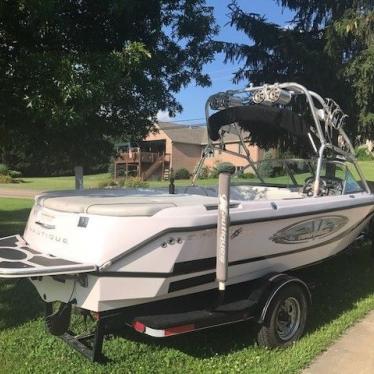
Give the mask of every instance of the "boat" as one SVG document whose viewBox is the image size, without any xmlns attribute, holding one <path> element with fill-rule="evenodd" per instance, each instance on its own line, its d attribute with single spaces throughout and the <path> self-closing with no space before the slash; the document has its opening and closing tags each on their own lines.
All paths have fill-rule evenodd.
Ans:
<svg viewBox="0 0 374 374">
<path fill-rule="evenodd" d="M 353 243 L 374 216 L 374 196 L 355 157 L 354 149 L 344 129 L 346 115 L 332 99 L 325 99 L 301 85 L 293 82 L 248 87 L 215 94 L 208 99 L 205 107 L 209 141 L 195 170 L 191 186 L 175 188 L 174 194 L 162 189 L 114 189 L 47 192 L 37 196 L 23 234 L 0 239 L 0 278 L 29 278 L 43 301 L 49 304 L 57 301 L 102 316 L 118 311 L 151 310 L 153 306 L 159 306 L 174 300 L 187 300 L 217 290 L 217 222 L 220 209 L 218 186 L 199 186 L 198 177 L 206 159 L 214 152 L 234 152 L 225 149 L 224 140 L 226 133 L 237 136 L 242 147 L 238 155 L 249 163 L 231 178 L 229 210 L 227 278 L 224 282 L 228 288 L 258 280 L 269 275 L 282 274 L 320 262 L 338 254 Z M 310 152 L 311 157 L 253 162 L 245 144 L 249 137 L 254 144 L 273 149 L 286 145 L 297 146 Z M 301 114 L 294 110 L 302 107 Z"/>
</svg>

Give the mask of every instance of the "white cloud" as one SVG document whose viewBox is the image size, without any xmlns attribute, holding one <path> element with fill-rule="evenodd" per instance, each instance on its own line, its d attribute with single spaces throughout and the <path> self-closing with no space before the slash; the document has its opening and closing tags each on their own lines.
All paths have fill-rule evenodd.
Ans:
<svg viewBox="0 0 374 374">
<path fill-rule="evenodd" d="M 157 113 L 157 117 L 158 121 L 163 122 L 167 122 L 171 120 L 171 116 L 170 118 L 168 111 L 160 111 Z"/>
</svg>

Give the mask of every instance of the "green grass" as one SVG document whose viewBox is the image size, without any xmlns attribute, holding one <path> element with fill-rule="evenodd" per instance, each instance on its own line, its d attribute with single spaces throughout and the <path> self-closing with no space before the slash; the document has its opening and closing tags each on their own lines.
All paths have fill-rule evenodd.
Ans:
<svg viewBox="0 0 374 374">
<path fill-rule="evenodd" d="M 75 189 L 75 180 L 74 176 L 65 176 L 63 177 L 28 177 L 22 178 L 22 182 L 18 183 L 4 184 L 0 184 L 0 188 L 28 189 L 35 190 L 50 190 Z M 90 175 L 84 176 L 84 188 L 98 188 L 99 183 L 109 178 L 109 174 L 103 173 L 105 174 L 100 174 Z"/>
<path fill-rule="evenodd" d="M 359 163 L 362 169 L 367 180 L 372 181 L 374 181 L 374 161 L 360 161 Z"/>
<path fill-rule="evenodd" d="M 248 372 L 253 373 L 298 373 L 350 326 L 374 308 L 374 260 L 370 257 L 369 246 L 358 248 L 354 255 L 341 255 L 332 260 L 298 273 L 301 278 L 315 284 L 312 290 L 313 302 L 306 335 L 293 346 L 283 350 L 269 350 L 258 347 L 254 342 L 254 328 L 252 323 L 241 323 L 163 340 L 158 340 L 127 330 L 104 343 L 104 352 L 111 361 L 104 365 L 90 363 L 58 339 L 45 332 L 42 316 L 42 302 L 34 289 L 28 280 L 10 281 L 0 280 L 0 373 L 159 373 L 163 372 L 204 373 Z M 19 228 L 24 225 L 32 200 L 0 199 L 0 229 L 4 235 L 19 232 Z"/>
<path fill-rule="evenodd" d="M 32 207 L 33 201 L 28 199 L 22 199 L 0 198 L 0 237 L 16 233 L 22 233 L 31 207 Z"/>
<path fill-rule="evenodd" d="M 70 189 L 74 189 L 74 176 L 69 176 L 65 177 L 46 177 L 22 178 L 22 183 L 0 184 L 0 188 L 13 189 L 26 189 L 40 191 Z M 109 174 L 103 173 L 105 174 L 88 175 L 84 177 L 84 188 L 97 188 L 100 183 L 109 179 Z M 374 181 L 374 161 L 362 161 L 360 164 L 364 172 L 367 179 Z M 150 181 L 149 183 L 150 187 L 166 187 L 169 183 L 166 181 Z M 206 179 L 198 181 L 198 184 L 204 186 L 217 184 L 217 179 Z M 274 183 L 292 183 L 287 179 L 289 178 L 281 177 L 270 179 Z M 177 180 L 175 182 L 176 186 L 186 186 L 191 184 L 191 180 Z M 255 182 L 257 180 L 252 180 L 240 180 L 245 183 Z"/>
</svg>

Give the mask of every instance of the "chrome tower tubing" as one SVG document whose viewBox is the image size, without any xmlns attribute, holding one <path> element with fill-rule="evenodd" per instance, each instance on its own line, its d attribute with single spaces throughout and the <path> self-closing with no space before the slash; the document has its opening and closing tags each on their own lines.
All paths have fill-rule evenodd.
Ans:
<svg viewBox="0 0 374 374">
<path fill-rule="evenodd" d="M 249 164 L 252 168 L 256 175 L 262 183 L 266 183 L 258 172 L 257 168 L 256 168 L 255 164 L 250 155 L 250 153 L 244 142 L 242 135 L 240 133 L 238 134 L 240 141 L 240 143 L 244 150 L 246 154 L 246 158 Z"/>
<path fill-rule="evenodd" d="M 324 100 L 318 95 L 314 93 L 310 93 L 305 87 L 297 83 L 288 83 L 280 84 L 279 87 L 293 88 L 304 93 L 308 101 L 309 106 L 311 110 L 313 119 L 320 139 L 321 145 L 319 149 L 319 155 L 317 165 L 316 173 L 316 177 L 314 187 L 313 196 L 318 196 L 320 183 L 320 175 L 322 167 L 323 160 L 323 156 L 326 146 L 326 140 L 322 130 L 320 122 L 318 117 L 316 113 L 316 109 L 313 100 L 313 95 L 324 107 Z"/>
</svg>

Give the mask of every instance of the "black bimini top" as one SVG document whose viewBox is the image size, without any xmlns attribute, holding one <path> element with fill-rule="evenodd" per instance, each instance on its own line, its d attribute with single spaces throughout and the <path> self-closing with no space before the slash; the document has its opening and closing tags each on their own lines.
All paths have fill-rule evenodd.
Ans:
<svg viewBox="0 0 374 374">
<path fill-rule="evenodd" d="M 215 141 L 219 139 L 219 131 L 222 126 L 228 125 L 236 123 L 244 130 L 250 132 L 251 143 L 256 144 L 264 148 L 275 147 L 281 143 L 294 143 L 296 137 L 305 137 L 309 131 L 309 127 L 305 122 L 303 118 L 288 109 L 258 104 L 256 105 L 242 106 L 225 109 L 215 113 L 209 117 L 208 124 L 208 134 L 211 140 Z"/>
</svg>

